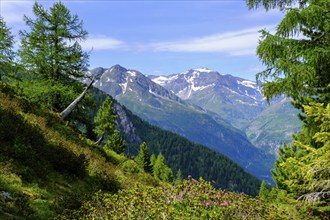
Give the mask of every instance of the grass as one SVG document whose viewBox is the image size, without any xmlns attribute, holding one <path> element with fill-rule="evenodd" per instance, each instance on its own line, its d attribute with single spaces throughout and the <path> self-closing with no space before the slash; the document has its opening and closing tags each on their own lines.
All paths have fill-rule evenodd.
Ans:
<svg viewBox="0 0 330 220">
<path fill-rule="evenodd" d="M 118 155 L 113 152 L 105 150 L 95 145 L 72 127 L 56 113 L 41 109 L 24 98 L 18 96 L 7 86 L 1 83 L 0 88 L 0 207 L 0 218 L 35 219 L 46 219 L 54 217 L 66 210 L 73 210 L 79 208 L 82 202 L 90 198 L 99 190 L 110 193 L 115 193 L 119 190 L 132 187 L 138 184 L 149 185 L 155 185 L 158 183 L 149 175 L 136 168 L 132 168 L 134 164 L 125 163 L 126 169 L 123 165 L 123 160 L 130 160 L 122 155 Z"/>
</svg>

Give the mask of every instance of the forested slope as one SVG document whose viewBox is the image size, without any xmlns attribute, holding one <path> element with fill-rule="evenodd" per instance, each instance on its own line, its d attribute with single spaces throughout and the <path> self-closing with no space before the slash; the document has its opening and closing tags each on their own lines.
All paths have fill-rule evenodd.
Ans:
<svg viewBox="0 0 330 220">
<path fill-rule="evenodd" d="M 234 162 L 227 157 L 213 150 L 202 145 L 196 144 L 183 137 L 172 132 L 161 129 L 146 122 L 131 113 L 130 111 L 126 110 L 128 116 L 132 122 L 136 129 L 136 133 L 141 139 L 147 143 L 150 149 L 154 154 L 158 154 L 160 152 L 165 156 L 167 164 L 170 166 L 175 173 L 180 169 L 184 178 L 190 175 L 196 178 L 202 177 L 207 180 L 215 181 L 215 186 L 231 191 L 244 192 L 251 195 L 257 195 L 261 181 L 247 172 Z"/>
</svg>

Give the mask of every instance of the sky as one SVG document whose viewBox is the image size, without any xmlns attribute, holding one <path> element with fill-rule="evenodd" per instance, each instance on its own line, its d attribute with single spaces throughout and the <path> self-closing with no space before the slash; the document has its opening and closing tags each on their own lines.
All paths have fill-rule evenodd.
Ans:
<svg viewBox="0 0 330 220">
<path fill-rule="evenodd" d="M 143 1 L 133 0 L 62 0 L 62 3 L 68 7 L 72 14 L 76 14 L 83 21 L 84 27 L 88 32 L 88 37 L 86 41 L 81 43 L 84 49 L 90 53 L 90 69 L 101 67 L 107 68 L 117 64 L 129 69 L 137 70 L 146 75 L 166 75 L 180 73 L 190 69 L 199 68 L 208 68 L 224 74 L 228 74 L 255 81 L 255 74 L 265 68 L 257 56 L 256 51 L 260 34 L 258 31 L 262 29 L 273 31 L 284 15 L 278 10 L 266 11 L 262 9 L 248 10 L 245 0 L 195 0 L 191 1 L 187 0 L 147 0 Z M 27 28 L 23 20 L 23 14 L 33 18 L 32 7 L 35 1 L 27 0 L 0 0 L 0 14 L 4 19 L 11 31 L 16 37 L 16 48 L 19 48 L 19 41 L 18 31 Z M 52 6 L 55 0 L 39 1 L 47 9 Z"/>
</svg>

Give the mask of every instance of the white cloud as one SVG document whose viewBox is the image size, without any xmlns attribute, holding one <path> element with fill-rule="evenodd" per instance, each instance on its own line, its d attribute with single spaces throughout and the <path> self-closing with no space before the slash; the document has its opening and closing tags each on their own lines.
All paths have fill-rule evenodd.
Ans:
<svg viewBox="0 0 330 220">
<path fill-rule="evenodd" d="M 109 50 L 121 48 L 124 48 L 125 44 L 124 42 L 110 37 L 104 36 L 91 36 L 93 37 L 88 37 L 87 41 L 81 42 L 81 44 L 84 50 L 92 50 L 90 49 L 97 50 Z"/>
<path fill-rule="evenodd" d="M 233 56 L 254 55 L 258 42 L 260 34 L 258 31 L 264 27 L 256 27 L 242 30 L 211 35 L 198 38 L 177 41 L 163 42 L 159 42 L 150 44 L 145 46 L 141 46 L 141 48 L 146 49 L 151 49 L 155 51 L 162 52 L 189 52 L 222 53 Z M 273 29 L 275 26 L 270 26 L 266 29 Z"/>
<path fill-rule="evenodd" d="M 32 14 L 32 9 L 34 2 L 35 1 L 24 1 L 6 0 L 1 0 L 0 3 L 0 9 L 1 15 L 4 19 L 7 24 L 18 23 L 23 23 L 23 15 L 25 14 L 29 16 Z"/>
</svg>

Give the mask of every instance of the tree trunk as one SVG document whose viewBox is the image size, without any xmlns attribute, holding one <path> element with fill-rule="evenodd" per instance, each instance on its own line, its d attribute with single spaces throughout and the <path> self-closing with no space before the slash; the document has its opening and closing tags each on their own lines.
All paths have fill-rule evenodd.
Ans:
<svg viewBox="0 0 330 220">
<path fill-rule="evenodd" d="M 64 119 L 73 111 L 82 99 L 83 99 L 87 92 L 90 87 L 91 87 L 95 80 L 95 78 L 94 76 L 90 83 L 85 89 L 71 104 L 64 110 L 60 113 L 61 118 Z"/>
</svg>

